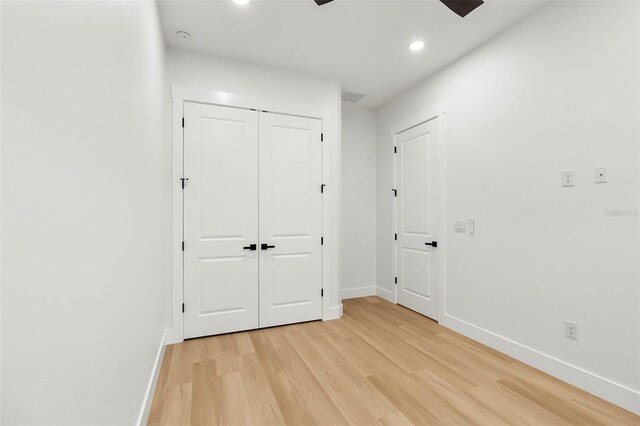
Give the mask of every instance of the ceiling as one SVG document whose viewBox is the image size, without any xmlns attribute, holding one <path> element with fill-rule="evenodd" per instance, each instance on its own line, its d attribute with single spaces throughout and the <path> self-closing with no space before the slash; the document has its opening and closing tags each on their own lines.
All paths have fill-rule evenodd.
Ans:
<svg viewBox="0 0 640 426">
<path fill-rule="evenodd" d="M 339 79 L 344 89 L 367 95 L 357 104 L 368 107 L 377 107 L 399 93 L 472 49 L 544 5 L 549 0 L 489 0 L 465 18 L 458 17 L 437 0 L 393 1 L 359 0 L 336 0 L 319 8 L 312 0 L 275 1 L 271 0 L 252 0 L 247 6 L 239 6 L 231 0 L 194 1 L 190 0 L 160 0 L 159 7 L 164 36 L 168 46 L 230 58 L 329 76 Z M 414 39 L 423 39 L 426 45 L 421 52 L 410 52 L 406 46 Z M 175 36 L 178 29 L 191 33 L 191 38 L 186 41 Z"/>
</svg>

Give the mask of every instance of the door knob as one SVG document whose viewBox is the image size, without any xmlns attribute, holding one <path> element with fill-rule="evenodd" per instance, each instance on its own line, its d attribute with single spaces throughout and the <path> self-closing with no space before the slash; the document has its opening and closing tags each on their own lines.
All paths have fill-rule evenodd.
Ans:
<svg viewBox="0 0 640 426">
<path fill-rule="evenodd" d="M 253 251 L 257 250 L 257 244 L 251 244 L 248 246 L 243 247 L 244 250 L 249 250 Z"/>
<path fill-rule="evenodd" d="M 425 243 L 425 245 L 429 245 L 435 248 L 438 246 L 438 245 L 437 241 L 434 241 L 430 243 Z"/>
<path fill-rule="evenodd" d="M 261 250 L 266 250 L 270 248 L 275 248 L 275 245 L 267 245 L 266 243 L 262 243 L 261 246 Z"/>
</svg>

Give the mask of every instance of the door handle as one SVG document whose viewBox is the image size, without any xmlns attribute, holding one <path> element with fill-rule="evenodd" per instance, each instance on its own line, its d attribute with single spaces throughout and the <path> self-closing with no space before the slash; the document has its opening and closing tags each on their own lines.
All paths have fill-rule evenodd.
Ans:
<svg viewBox="0 0 640 426">
<path fill-rule="evenodd" d="M 429 245 L 435 248 L 439 246 L 438 245 L 437 241 L 434 241 L 430 243 L 425 243 L 425 245 Z"/>
<path fill-rule="evenodd" d="M 261 246 L 261 250 L 266 250 L 270 248 L 275 248 L 275 245 L 267 245 L 266 243 L 262 243 Z"/>
<path fill-rule="evenodd" d="M 243 247 L 244 250 L 249 250 L 253 251 L 257 250 L 257 244 L 251 244 L 248 246 Z"/>
</svg>

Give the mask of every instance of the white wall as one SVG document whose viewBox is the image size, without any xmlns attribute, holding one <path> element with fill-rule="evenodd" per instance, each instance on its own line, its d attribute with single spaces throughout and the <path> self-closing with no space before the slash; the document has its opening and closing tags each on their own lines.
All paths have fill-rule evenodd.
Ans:
<svg viewBox="0 0 640 426">
<path fill-rule="evenodd" d="M 461 59 L 382 106 L 377 113 L 378 222 L 377 279 L 380 288 L 392 289 L 391 216 L 390 125 L 444 101 L 447 107 L 447 245 L 438 250 L 447 250 L 446 315 L 441 322 L 630 409 L 640 410 L 640 346 L 639 201 L 639 50 L 639 7 L 636 2 L 554 2 Z M 476 236 L 453 233 L 453 220 L 476 216 Z M 564 168 L 576 170 L 576 187 L 560 188 L 560 173 Z M 594 184 L 594 166 L 609 165 L 609 184 Z M 564 320 L 579 322 L 579 341 L 564 338 Z M 606 210 L 635 210 L 634 216 L 606 217 Z"/>
<path fill-rule="evenodd" d="M 164 47 L 154 2 L 3 2 L 2 21 L 2 256 L 2 424 L 131 424 L 137 421 L 164 329 L 161 319 L 163 271 L 163 188 L 162 111 Z"/>
<path fill-rule="evenodd" d="M 375 111 L 344 102 L 342 106 L 342 213 L 343 242 L 342 247 L 342 297 L 346 298 L 372 295 L 376 293 L 376 146 L 375 131 Z"/>
<path fill-rule="evenodd" d="M 330 266 L 329 287 L 325 287 L 325 297 L 334 311 L 340 311 L 340 247 L 341 229 L 340 225 L 341 196 L 341 133 L 341 88 L 337 80 L 324 77 L 232 60 L 175 49 L 167 49 L 166 64 L 165 105 L 166 103 L 165 155 L 170 157 L 172 142 L 170 85 L 177 85 L 195 88 L 220 91 L 267 99 L 276 99 L 282 102 L 300 104 L 330 110 L 330 121 L 324 130 L 326 142 L 330 143 L 330 159 L 323 159 L 331 162 L 332 170 L 330 178 L 326 183 L 330 202 L 331 222 L 335 225 L 325 237 L 325 245 L 329 246 Z M 168 324 L 169 329 L 178 321 L 179 305 L 173 306 L 169 303 L 166 307 L 173 321 Z M 167 301 L 173 300 L 171 286 L 167 286 Z M 171 165 L 170 160 L 165 162 L 166 170 L 170 173 Z M 168 179 L 164 185 L 167 189 L 172 187 L 172 182 Z M 170 234 L 166 231 L 165 240 L 170 242 Z M 172 220 L 168 212 L 167 220 Z"/>
</svg>

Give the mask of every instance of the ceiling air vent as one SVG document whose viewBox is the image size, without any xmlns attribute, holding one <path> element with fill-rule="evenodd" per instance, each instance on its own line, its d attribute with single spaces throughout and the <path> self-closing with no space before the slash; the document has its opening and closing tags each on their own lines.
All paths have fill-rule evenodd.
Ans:
<svg viewBox="0 0 640 426">
<path fill-rule="evenodd" d="M 342 101 L 356 103 L 366 95 L 358 93 L 348 91 L 343 89 L 342 94 Z"/>
</svg>

